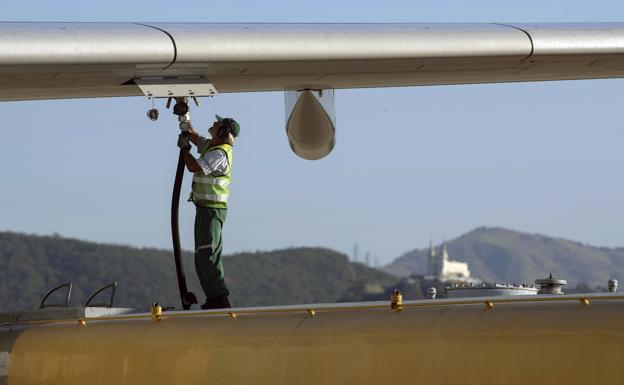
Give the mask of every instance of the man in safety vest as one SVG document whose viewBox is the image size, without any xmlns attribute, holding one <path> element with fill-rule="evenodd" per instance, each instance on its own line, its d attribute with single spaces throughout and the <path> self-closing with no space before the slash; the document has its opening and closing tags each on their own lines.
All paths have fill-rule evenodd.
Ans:
<svg viewBox="0 0 624 385">
<path fill-rule="evenodd" d="M 206 301 L 201 307 L 205 309 L 231 308 L 228 297 L 229 293 L 224 280 L 224 273 L 221 257 L 223 247 L 222 236 L 222 226 L 226 219 L 232 163 L 232 147 L 240 131 L 240 126 L 234 119 L 221 117 L 216 114 L 216 120 L 209 130 L 210 140 L 206 139 L 190 128 L 188 139 L 180 136 L 177 146 L 186 151 L 184 157 L 187 169 L 194 174 L 192 186 L 191 200 L 196 206 L 196 213 L 194 230 L 195 240 L 195 266 L 201 286 L 206 295 Z M 196 159 L 189 151 L 191 147 L 189 141 L 196 145 L 200 156 Z"/>
</svg>

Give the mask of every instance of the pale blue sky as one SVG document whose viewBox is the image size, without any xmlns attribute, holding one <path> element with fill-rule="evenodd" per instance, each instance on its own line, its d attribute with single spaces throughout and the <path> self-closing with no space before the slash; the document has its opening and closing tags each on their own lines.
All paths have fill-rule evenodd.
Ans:
<svg viewBox="0 0 624 385">
<path fill-rule="evenodd" d="M 284 130 L 282 93 L 225 94 L 206 102 L 192 114 L 196 126 L 208 128 L 215 112 L 237 118 L 243 129 L 235 150 L 233 194 L 225 232 L 226 252 L 299 246 L 326 246 L 350 253 L 354 242 L 384 263 L 415 247 L 425 247 L 429 240 L 450 239 L 481 225 L 498 226 L 567 238 L 602 246 L 623 246 L 624 193 L 621 112 L 624 81 L 620 80 L 347 90 L 337 90 L 337 143 L 333 154 L 315 163 L 299 159 L 290 151 Z M 170 247 L 169 210 L 172 180 L 177 157 L 175 120 L 161 108 L 161 119 L 154 124 L 145 117 L 148 101 L 135 98 L 0 103 L 0 119 L 3 131 L 0 143 L 0 229 L 45 234 L 57 232 L 65 236 L 141 246 Z M 183 1 L 184 9 L 176 15 L 173 2 L 139 1 L 90 3 L 85 1 L 13 2 L 2 10 L 4 21 L 84 21 L 421 22 L 623 21 L 624 4 L 617 1 L 524 1 L 515 3 L 496 1 L 437 1 L 426 2 L 294 1 L 230 2 Z M 184 248 L 192 248 L 193 205 L 182 203 L 181 229 Z M 377 136 L 380 128 L 394 131 L 397 140 L 388 142 Z M 370 200 L 370 193 L 389 197 L 382 203 Z M 188 194 L 189 174 L 182 195 Z M 266 179 L 281 181 L 273 186 Z"/>
</svg>

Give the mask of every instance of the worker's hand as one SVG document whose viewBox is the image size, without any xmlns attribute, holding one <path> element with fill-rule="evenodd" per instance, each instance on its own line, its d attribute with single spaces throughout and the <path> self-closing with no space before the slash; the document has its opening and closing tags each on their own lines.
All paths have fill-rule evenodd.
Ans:
<svg viewBox="0 0 624 385">
<path fill-rule="evenodd" d="M 188 133 L 191 134 L 196 134 L 196 132 L 195 132 L 192 124 L 189 120 L 188 124 L 189 122 Z"/>
<path fill-rule="evenodd" d="M 177 145 L 179 148 L 183 150 L 188 151 L 191 149 L 191 146 L 188 135 L 186 135 L 180 134 L 178 140 Z"/>
</svg>

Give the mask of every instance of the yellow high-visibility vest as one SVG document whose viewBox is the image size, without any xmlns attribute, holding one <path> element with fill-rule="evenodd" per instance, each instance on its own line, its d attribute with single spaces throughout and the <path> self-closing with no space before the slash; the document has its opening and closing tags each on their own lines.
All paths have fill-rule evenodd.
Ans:
<svg viewBox="0 0 624 385">
<path fill-rule="evenodd" d="M 193 177 L 192 190 L 192 199 L 196 205 L 203 207 L 222 208 L 227 208 L 228 200 L 230 192 L 229 187 L 231 178 L 232 162 L 232 146 L 228 144 L 222 144 L 214 146 L 207 145 L 201 152 L 201 157 L 210 151 L 222 151 L 226 154 L 229 164 L 228 172 L 224 175 L 206 175 L 201 171 L 195 172 Z"/>
</svg>

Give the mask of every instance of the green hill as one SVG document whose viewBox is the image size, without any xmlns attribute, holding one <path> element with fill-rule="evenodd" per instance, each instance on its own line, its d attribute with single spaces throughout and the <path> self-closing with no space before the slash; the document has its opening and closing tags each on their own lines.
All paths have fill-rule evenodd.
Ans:
<svg viewBox="0 0 624 385">
<path fill-rule="evenodd" d="M 48 289 L 67 281 L 73 281 L 72 305 L 81 305 L 92 291 L 116 280 L 119 284 L 115 305 L 146 310 L 152 302 L 157 301 L 166 306 L 179 306 L 178 290 L 172 253 L 166 250 L 100 244 L 55 236 L 36 236 L 0 231 L 0 311 L 36 308 L 42 296 Z M 399 281 L 395 276 L 425 275 L 427 249 L 409 251 L 386 267 L 383 272 L 355 263 L 350 263 L 344 254 L 324 248 L 292 248 L 267 252 L 241 253 L 223 258 L 234 306 L 252 306 L 387 299 L 395 286 L 403 290 L 405 299 L 419 299 L 432 283 L 415 278 Z M 624 248 L 598 248 L 571 241 L 497 228 L 478 228 L 447 243 L 451 259 L 468 262 L 473 276 L 492 282 L 532 282 L 535 278 L 547 276 L 549 272 L 569 280 L 568 292 L 576 291 L 571 286 L 579 286 L 578 290 L 590 291 L 599 286 L 605 287 L 609 277 L 624 279 Z M 203 300 L 193 267 L 192 254 L 185 253 L 185 264 L 189 288 Z M 443 283 L 437 283 L 439 297 L 443 297 Z"/>
<path fill-rule="evenodd" d="M 598 286 L 606 287 L 607 280 L 613 277 L 624 281 L 624 248 L 611 248 L 595 247 L 580 243 L 536 234 L 530 234 L 499 228 L 489 228 L 481 227 L 461 236 L 447 243 L 450 257 L 453 260 L 468 262 L 472 276 L 491 282 L 521 282 L 532 283 L 537 278 L 546 277 L 551 271 L 555 276 L 567 279 L 570 286 L 586 284 L 591 288 Z M 418 249 L 406 253 L 387 266 L 383 270 L 397 276 L 407 276 L 411 274 L 425 274 L 427 249 Z"/>
<path fill-rule="evenodd" d="M 42 296 L 49 289 L 61 283 L 73 281 L 72 304 L 81 305 L 92 291 L 114 281 L 119 282 L 115 305 L 147 309 L 153 301 L 157 301 L 164 305 L 179 306 L 178 289 L 172 252 L 164 250 L 92 243 L 58 236 L 36 236 L 0 231 L 0 311 L 16 309 L 32 309 L 37 307 Z M 361 299 L 368 291 L 393 285 L 398 279 L 388 274 L 357 263 L 350 263 L 345 255 L 328 249 L 320 248 L 292 248 L 268 252 L 242 253 L 224 257 L 224 264 L 234 306 L 247 306 L 346 301 Z M 191 253 L 185 253 L 186 274 L 190 289 L 198 295 L 198 299 L 203 303 L 203 295 L 196 280 Z"/>
</svg>

